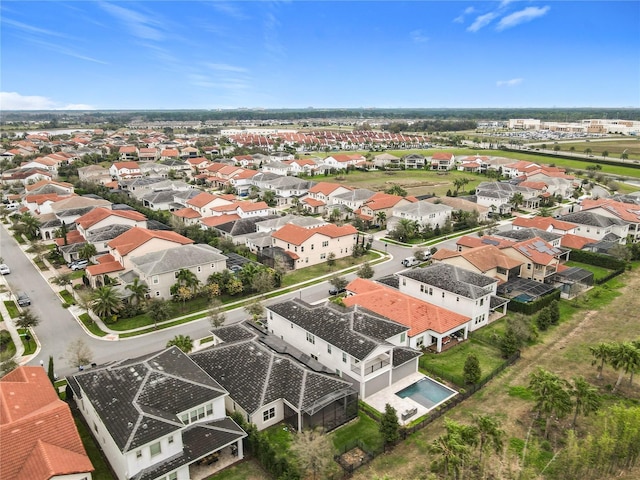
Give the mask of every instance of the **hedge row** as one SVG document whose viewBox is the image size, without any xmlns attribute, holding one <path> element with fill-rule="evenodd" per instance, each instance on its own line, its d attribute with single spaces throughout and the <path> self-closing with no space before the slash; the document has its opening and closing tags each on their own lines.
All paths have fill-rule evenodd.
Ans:
<svg viewBox="0 0 640 480">
<path fill-rule="evenodd" d="M 530 315 L 534 314 L 550 304 L 555 300 L 559 300 L 561 295 L 560 290 L 554 290 L 553 292 L 538 299 L 532 302 L 522 302 L 512 299 L 510 301 L 507 307 L 509 311 Z"/>
<path fill-rule="evenodd" d="M 571 260 L 591 265 L 614 270 L 620 270 L 624 271 L 626 267 L 626 262 L 611 256 L 588 251 L 572 249 L 569 257 Z"/>
</svg>

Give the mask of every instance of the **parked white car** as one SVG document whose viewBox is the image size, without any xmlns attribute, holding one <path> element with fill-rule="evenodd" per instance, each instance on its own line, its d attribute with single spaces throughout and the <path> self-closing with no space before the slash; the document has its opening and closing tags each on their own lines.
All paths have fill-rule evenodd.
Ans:
<svg viewBox="0 0 640 480">
<path fill-rule="evenodd" d="M 11 272 L 10 268 L 5 264 L 0 264 L 0 274 L 5 275 L 10 274 Z"/>
</svg>

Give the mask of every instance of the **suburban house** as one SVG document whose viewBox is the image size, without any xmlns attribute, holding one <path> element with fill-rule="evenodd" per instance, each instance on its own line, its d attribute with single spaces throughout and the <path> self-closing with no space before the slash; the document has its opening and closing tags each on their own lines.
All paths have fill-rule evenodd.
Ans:
<svg viewBox="0 0 640 480">
<path fill-rule="evenodd" d="M 226 269 L 226 263 L 227 257 L 217 249 L 206 244 L 189 244 L 160 250 L 131 258 L 132 272 L 149 287 L 149 295 L 153 298 L 171 299 L 170 289 L 176 282 L 177 276 L 180 270 L 188 270 L 193 273 L 201 284 L 206 284 L 208 277 L 214 273 L 221 272 Z"/>
<path fill-rule="evenodd" d="M 404 219 L 417 222 L 422 227 L 429 226 L 432 228 L 439 227 L 443 227 L 447 221 L 451 219 L 453 208 L 444 204 L 437 204 L 424 201 L 418 201 L 414 203 L 409 203 L 399 206 L 393 208 L 391 217 L 386 219 L 388 229 L 392 231 L 400 220 Z"/>
<path fill-rule="evenodd" d="M 139 151 L 136 146 L 121 146 L 118 152 L 120 161 L 125 162 L 138 160 Z"/>
<path fill-rule="evenodd" d="M 627 223 L 629 226 L 627 235 L 629 235 L 633 243 L 640 241 L 640 206 L 635 203 L 628 203 L 606 199 L 596 199 L 598 200 L 584 199 L 581 204 L 583 211 L 590 211 L 604 216 L 621 220 Z"/>
<path fill-rule="evenodd" d="M 522 267 L 526 262 L 512 258 L 494 245 L 484 245 L 473 248 L 457 251 L 441 248 L 430 258 L 434 262 L 440 262 L 460 267 L 470 271 L 498 279 L 502 282 L 506 282 L 514 279 L 520 277 Z"/>
<path fill-rule="evenodd" d="M 359 154 L 335 154 L 325 158 L 323 161 L 323 164 L 339 170 L 340 169 L 345 169 L 350 166 L 355 166 L 366 161 L 365 157 Z"/>
<path fill-rule="evenodd" d="M 479 222 L 487 221 L 489 217 L 489 208 L 459 197 L 446 197 L 434 197 L 426 199 L 426 202 L 446 205 L 450 207 L 455 211 L 460 211 L 477 214 Z"/>
<path fill-rule="evenodd" d="M 536 216 L 532 218 L 522 217 L 516 217 L 512 223 L 512 229 L 517 230 L 529 228 L 537 228 L 537 229 L 562 235 L 569 234 L 575 234 L 577 225 L 575 224 L 551 217 Z"/>
<path fill-rule="evenodd" d="M 217 328 L 213 332 L 215 346 L 192 354 L 191 359 L 217 381 L 230 393 L 225 399 L 228 412 L 240 412 L 246 420 L 262 430 L 283 421 L 300 431 L 318 426 L 331 430 L 357 416 L 358 395 L 350 383 L 336 376 L 334 372 L 278 337 L 244 322 Z"/>
<path fill-rule="evenodd" d="M 112 178 L 120 180 L 130 178 L 138 177 L 142 176 L 140 168 L 137 162 L 133 161 L 126 161 L 124 162 L 114 162 L 109 169 L 109 173 L 111 174 Z"/>
<path fill-rule="evenodd" d="M 444 152 L 437 152 L 432 155 L 429 160 L 430 164 L 430 169 L 432 170 L 445 171 L 453 169 L 455 166 L 455 157 L 452 153 Z"/>
<path fill-rule="evenodd" d="M 345 306 L 349 307 L 357 305 L 408 327 L 408 344 L 411 348 L 420 349 L 432 346 L 436 352 L 441 352 L 443 347 L 450 343 L 454 338 L 458 341 L 467 340 L 470 324 L 470 318 L 403 293 L 392 287 L 361 278 L 357 278 L 347 285 L 348 296 L 343 299 Z"/>
<path fill-rule="evenodd" d="M 489 321 L 500 317 L 506 313 L 507 299 L 497 296 L 498 279 L 470 271 L 460 267 L 443 263 L 435 263 L 424 268 L 419 268 L 403 271 L 397 274 L 399 278 L 399 291 L 470 318 L 469 329 L 473 331 L 487 325 Z"/>
<path fill-rule="evenodd" d="M 163 250 L 180 245 L 192 244 L 193 240 L 172 231 L 154 230 L 138 227 L 130 229 L 121 235 L 108 242 L 109 253 L 96 258 L 98 264 L 89 266 L 85 271 L 88 279 L 93 288 L 104 283 L 104 277 L 111 273 L 133 269 L 132 257 L 142 256 L 144 254 Z"/>
<path fill-rule="evenodd" d="M 416 153 L 412 153 L 402 157 L 402 161 L 404 164 L 405 169 L 424 169 L 426 162 L 426 156 Z"/>
<path fill-rule="evenodd" d="M 540 203 L 539 192 L 533 188 L 523 187 L 506 182 L 481 182 L 476 188 L 477 203 L 493 210 L 497 209 L 501 213 L 510 213 L 512 200 L 515 194 L 521 194 L 523 201 L 521 205 L 527 208 L 537 208 Z"/>
<path fill-rule="evenodd" d="M 419 201 L 414 197 L 401 197 L 401 196 L 378 192 L 369 199 L 358 209 L 354 213 L 363 220 L 369 222 L 378 221 L 382 218 L 389 219 L 391 218 L 393 209 Z"/>
<path fill-rule="evenodd" d="M 160 352 L 138 358 L 119 361 L 102 368 L 96 368 L 68 377 L 74 400 L 116 476 L 120 480 L 182 480 L 204 477 L 197 472 L 199 465 L 216 462 L 222 467 L 243 459 L 242 439 L 247 435 L 225 412 L 225 398 L 229 393 L 176 346 Z"/>
<path fill-rule="evenodd" d="M 310 207 L 314 208 L 316 213 L 322 213 L 327 205 L 331 205 L 333 202 L 333 197 L 353 190 L 349 187 L 334 183 L 326 182 L 319 182 L 308 190 L 308 196 L 302 201 L 309 204 Z"/>
<path fill-rule="evenodd" d="M 503 252 L 513 258 L 524 263 L 520 273 L 520 278 L 530 279 L 536 281 L 549 283 L 552 277 L 558 270 L 561 257 L 569 255 L 567 251 L 559 247 L 555 247 L 550 244 L 539 237 L 535 237 L 530 239 L 513 243 L 511 246 L 502 249 Z"/>
<path fill-rule="evenodd" d="M 379 167 L 388 168 L 400 168 L 401 159 L 393 155 L 386 153 L 376 155 L 373 159 L 373 162 L 376 167 L 381 168 Z"/>
<path fill-rule="evenodd" d="M 112 181 L 112 175 L 108 169 L 100 165 L 91 165 L 87 166 L 78 168 L 78 176 L 80 181 L 85 181 L 95 183 L 103 184 L 103 185 Z"/>
<path fill-rule="evenodd" d="M 154 162 L 159 160 L 159 152 L 157 148 L 153 147 L 143 147 L 138 149 L 138 159 L 141 161 L 149 161 Z"/>
<path fill-rule="evenodd" d="M 94 469 L 83 445 L 68 404 L 59 398 L 44 368 L 33 366 L 20 366 L 0 379 L 0 436 L 2 440 L 1 475 L 3 479 L 22 480 L 91 480 Z"/>
<path fill-rule="evenodd" d="M 345 309 L 329 302 L 319 305 L 311 305 L 298 299 L 267 306 L 267 327 L 272 334 L 297 348 L 341 377 L 351 382 L 358 391 L 360 398 L 364 399 L 408 376 L 418 371 L 419 352 L 408 347 L 407 333 L 409 328 L 357 306 Z"/>
<path fill-rule="evenodd" d="M 363 204 L 374 196 L 376 192 L 366 189 L 353 189 L 351 191 L 337 195 L 332 198 L 332 205 L 342 205 L 354 211 L 361 207 Z"/>
<path fill-rule="evenodd" d="M 290 264 L 293 269 L 301 268 L 326 262 L 330 253 L 334 253 L 334 258 L 338 259 L 351 255 L 357 239 L 358 231 L 351 225 L 338 226 L 331 224 L 324 225 L 316 228 L 309 229 L 293 224 L 288 224 L 272 233 L 272 247 L 282 249 L 293 260 Z"/>
<path fill-rule="evenodd" d="M 77 229 L 82 236 L 86 239 L 90 232 L 108 226 L 112 226 L 116 224 L 121 225 L 126 225 L 132 227 L 138 227 L 147 228 L 147 222 L 146 216 L 134 210 L 114 210 L 102 207 L 98 207 L 85 214 L 78 218 L 75 222 Z"/>
<path fill-rule="evenodd" d="M 560 220 L 571 223 L 576 225 L 574 233 L 579 236 L 586 237 L 598 241 L 614 241 L 624 245 L 629 234 L 630 223 L 614 216 L 610 214 L 606 215 L 598 213 L 596 209 L 590 209 L 567 214 L 560 217 Z"/>
</svg>

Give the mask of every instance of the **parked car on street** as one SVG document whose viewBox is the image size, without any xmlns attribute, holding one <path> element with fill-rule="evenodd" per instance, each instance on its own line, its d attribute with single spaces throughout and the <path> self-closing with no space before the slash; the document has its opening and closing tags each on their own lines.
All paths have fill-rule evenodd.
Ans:
<svg viewBox="0 0 640 480">
<path fill-rule="evenodd" d="M 346 288 L 338 289 L 334 287 L 331 287 L 329 290 L 329 294 L 332 295 L 338 295 L 338 294 L 346 292 Z"/>
<path fill-rule="evenodd" d="M 24 292 L 22 292 L 18 294 L 17 298 L 17 302 L 20 307 L 24 307 L 29 306 L 31 305 L 31 301 L 29 296 Z"/>
<path fill-rule="evenodd" d="M 10 274 L 11 272 L 10 268 L 5 264 L 0 264 L 0 274 L 5 275 Z"/>
</svg>

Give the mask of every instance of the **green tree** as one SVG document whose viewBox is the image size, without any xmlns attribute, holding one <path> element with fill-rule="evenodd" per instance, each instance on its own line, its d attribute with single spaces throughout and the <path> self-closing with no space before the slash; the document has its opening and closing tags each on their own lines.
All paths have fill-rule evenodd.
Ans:
<svg viewBox="0 0 640 480">
<path fill-rule="evenodd" d="M 429 448 L 430 452 L 442 456 L 442 466 L 445 478 L 449 478 L 450 469 L 455 479 L 459 478 L 461 469 L 469 458 L 470 454 L 470 446 L 477 444 L 477 432 L 476 430 L 445 417 L 444 421 L 446 432 L 433 441 Z"/>
<path fill-rule="evenodd" d="M 122 309 L 122 299 L 114 288 L 110 286 L 102 286 L 94 290 L 91 296 L 91 308 L 100 318 L 104 319 L 117 313 Z"/>
<path fill-rule="evenodd" d="M 334 252 L 330 252 L 327 256 L 327 265 L 330 267 L 335 266 L 336 256 Z"/>
<path fill-rule="evenodd" d="M 536 324 L 540 331 L 544 331 L 548 329 L 551 324 L 551 313 L 548 307 L 544 307 L 538 314 L 536 318 Z"/>
<path fill-rule="evenodd" d="M 248 304 L 244 307 L 245 311 L 251 316 L 254 322 L 258 320 L 264 313 L 264 307 L 260 301 L 256 299 L 252 302 Z"/>
<path fill-rule="evenodd" d="M 186 305 L 186 301 L 190 300 L 194 295 L 192 290 L 186 286 L 176 283 L 170 287 L 170 292 L 173 297 L 175 301 L 179 301 L 182 302 L 181 310 L 184 311 Z"/>
<path fill-rule="evenodd" d="M 266 190 L 262 193 L 261 197 L 262 201 L 263 201 L 268 204 L 267 205 L 271 207 L 275 207 L 276 205 L 276 195 L 274 191 L 270 190 Z"/>
<path fill-rule="evenodd" d="M 357 271 L 357 275 L 361 278 L 368 279 L 372 278 L 374 275 L 374 270 L 373 268 L 368 261 L 362 264 Z"/>
<path fill-rule="evenodd" d="M 176 276 L 177 283 L 182 286 L 184 286 L 190 290 L 193 296 L 195 294 L 200 283 L 195 273 L 188 269 L 180 269 Z"/>
<path fill-rule="evenodd" d="M 465 362 L 463 371 L 464 373 L 464 379 L 466 384 L 476 384 L 480 381 L 482 372 L 480 364 L 478 357 L 472 353 L 467 355 Z"/>
<path fill-rule="evenodd" d="M 296 434 L 291 445 L 290 450 L 296 457 L 301 468 L 306 472 L 311 472 L 315 480 L 319 476 L 326 479 L 332 461 L 333 447 L 329 438 L 320 427 L 315 429 L 307 429 L 300 433 Z"/>
<path fill-rule="evenodd" d="M 26 235 L 28 239 L 33 239 L 37 237 L 41 225 L 39 220 L 35 217 L 29 212 L 23 213 L 20 218 L 20 223 L 22 232 Z"/>
<path fill-rule="evenodd" d="M 550 321 L 552 325 L 556 325 L 559 323 L 560 319 L 560 313 L 559 304 L 557 300 L 554 300 L 549 304 L 548 309 L 549 309 Z"/>
<path fill-rule="evenodd" d="M 36 261 L 42 261 L 42 255 L 48 251 L 48 247 L 38 238 L 33 238 L 30 243 L 30 247 L 26 251 L 35 255 Z"/>
<path fill-rule="evenodd" d="M 166 347 L 168 348 L 172 346 L 175 346 L 181 350 L 185 353 L 190 353 L 193 349 L 193 340 L 189 337 L 181 334 L 176 336 L 172 339 L 167 342 Z"/>
<path fill-rule="evenodd" d="M 394 407 L 387 403 L 385 406 L 385 411 L 381 419 L 379 426 L 379 430 L 386 445 L 387 444 L 394 444 L 400 439 L 400 426 L 397 413 Z"/>
<path fill-rule="evenodd" d="M 84 259 L 88 261 L 94 256 L 97 254 L 97 250 L 95 246 L 93 244 L 89 243 L 85 243 L 80 249 L 78 253 L 79 258 Z"/>
<path fill-rule="evenodd" d="M 530 375 L 530 380 L 529 387 L 533 394 L 536 404 L 535 408 L 539 416 L 545 417 L 545 438 L 549 437 L 551 419 L 555 417 L 559 419 L 565 417 L 572 409 L 572 405 L 568 383 L 553 373 L 539 367 L 536 371 Z"/>
<path fill-rule="evenodd" d="M 617 380 L 613 388 L 612 392 L 614 392 L 618 389 L 625 374 L 631 374 L 632 376 L 635 370 L 640 367 L 640 350 L 631 342 L 623 342 L 619 343 L 613 344 L 610 361 L 612 367 L 619 372 Z"/>
<path fill-rule="evenodd" d="M 603 159 L 604 159 L 609 156 L 609 152 L 606 150 L 605 149 L 602 153 L 602 155 Z"/>
<path fill-rule="evenodd" d="M 375 215 L 376 220 L 380 226 L 381 229 L 385 229 L 386 225 L 387 215 L 385 211 L 377 211 Z"/>
<path fill-rule="evenodd" d="M 274 271 L 263 269 L 254 276 L 251 282 L 251 286 L 253 290 L 260 294 L 264 294 L 273 290 L 275 287 Z"/>
<path fill-rule="evenodd" d="M 145 283 L 141 282 L 137 276 L 130 284 L 126 285 L 125 289 L 131 292 L 128 298 L 129 302 L 134 305 L 138 305 L 145 300 L 146 296 L 149 292 L 149 288 Z"/>
<path fill-rule="evenodd" d="M 346 288 L 347 284 L 349 283 L 347 279 L 339 275 L 335 274 L 329 280 L 329 284 L 331 285 L 339 292 Z"/>
<path fill-rule="evenodd" d="M 93 359 L 93 353 L 82 338 L 78 338 L 69 344 L 66 357 L 69 365 L 75 367 L 82 368 L 83 366 L 91 363 Z"/>
<path fill-rule="evenodd" d="M 524 197 L 521 192 L 517 192 L 512 195 L 512 196 L 509 201 L 513 206 L 515 210 L 519 210 L 518 209 L 519 206 L 524 204 Z"/>
<path fill-rule="evenodd" d="M 222 307 L 222 303 L 218 298 L 213 298 L 209 303 L 208 312 L 211 326 L 216 329 L 223 325 L 226 320 L 226 315 Z"/>
<path fill-rule="evenodd" d="M 50 281 L 56 285 L 63 287 L 66 291 L 67 290 L 67 286 L 72 284 L 72 277 L 71 273 L 67 272 L 61 272 L 51 279 L 52 280 Z"/>
<path fill-rule="evenodd" d="M 37 326 L 40 322 L 40 318 L 29 308 L 24 308 L 20 313 L 16 319 L 15 324 L 18 328 L 23 329 L 29 329 Z"/>
<path fill-rule="evenodd" d="M 167 300 L 160 298 L 152 298 L 147 302 L 146 309 L 148 315 L 154 322 L 154 328 L 158 328 L 157 327 L 158 322 L 162 322 L 171 318 L 172 313 L 171 304 Z"/>
<path fill-rule="evenodd" d="M 596 365 L 599 361 L 601 363 L 597 366 L 598 374 L 597 378 L 602 379 L 603 370 L 605 363 L 608 363 L 611 359 L 613 351 L 613 344 L 606 342 L 601 342 L 596 345 L 588 347 L 593 358 L 592 365 Z"/>
<path fill-rule="evenodd" d="M 572 427 L 575 429 L 578 415 L 588 416 L 590 413 L 594 413 L 600 408 L 601 398 L 598 393 L 597 389 L 590 384 L 581 376 L 572 376 L 571 395 L 574 399 L 574 415 L 572 423 Z"/>
<path fill-rule="evenodd" d="M 56 378 L 55 379 L 54 361 L 53 356 L 49 355 L 48 365 L 48 369 L 47 374 L 52 384 L 55 384 Z"/>
<path fill-rule="evenodd" d="M 385 190 L 385 193 L 392 195 L 398 195 L 396 196 L 406 197 L 407 195 L 407 191 L 402 188 L 401 186 L 396 184 Z"/>
<path fill-rule="evenodd" d="M 478 462 L 482 470 L 483 468 L 483 455 L 486 450 L 490 448 L 497 454 L 501 453 L 504 447 L 503 440 L 505 433 L 500 427 L 500 421 L 489 415 L 479 415 L 474 417 L 474 421 L 478 434 L 478 438 L 479 458 Z"/>
</svg>

